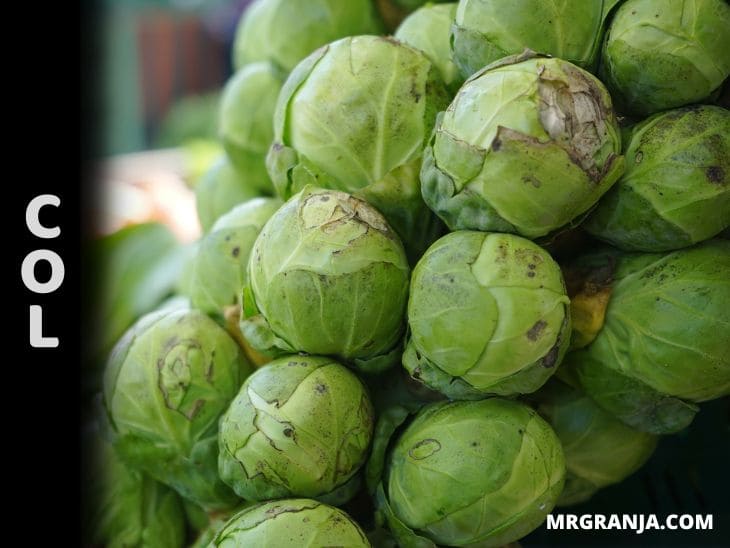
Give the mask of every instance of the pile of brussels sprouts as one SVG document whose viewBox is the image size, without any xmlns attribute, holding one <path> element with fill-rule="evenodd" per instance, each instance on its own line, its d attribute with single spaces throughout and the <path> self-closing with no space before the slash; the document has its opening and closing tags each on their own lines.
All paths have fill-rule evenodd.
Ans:
<svg viewBox="0 0 730 548">
<path fill-rule="evenodd" d="M 138 319 L 116 345 L 106 364 L 98 425 L 88 433 L 95 450 L 93 539 L 109 546 L 239 546 L 502 546 L 515 542 L 540 526 L 555 506 L 576 504 L 635 472 L 651 455 L 661 437 L 689 427 L 702 402 L 730 395 L 730 112 L 722 107 L 722 86 L 730 73 L 730 6 L 724 0 L 463 0 L 449 4 L 398 0 L 255 0 L 239 22 L 234 51 L 236 73 L 224 87 L 218 129 L 226 154 L 195 188 L 203 235 L 184 273 L 184 297 Z"/>
</svg>

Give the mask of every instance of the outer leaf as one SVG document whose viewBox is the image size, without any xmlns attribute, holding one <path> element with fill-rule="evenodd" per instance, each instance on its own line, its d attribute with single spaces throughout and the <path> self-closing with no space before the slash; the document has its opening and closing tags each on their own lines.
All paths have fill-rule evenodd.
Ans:
<svg viewBox="0 0 730 548">
<path fill-rule="evenodd" d="M 90 511 L 90 538 L 85 540 L 95 544 L 102 544 L 111 548 L 133 547 L 156 548 L 180 548 L 184 543 L 185 523 L 181 501 L 176 493 L 142 473 L 126 466 L 120 461 L 111 445 L 95 430 L 86 441 L 85 451 L 89 452 L 91 465 L 84 477 L 84 488 L 88 490 L 86 504 Z"/>
<path fill-rule="evenodd" d="M 724 0 L 667 0 L 659 3 L 654 0 L 627 0 L 617 9 L 607 33 L 602 53 L 601 73 L 603 80 L 622 109 L 641 116 L 706 100 L 720 86 L 730 73 L 730 7 Z"/>
<path fill-rule="evenodd" d="M 299 62 L 313 51 L 327 43 L 343 37 L 366 34 L 381 34 L 381 25 L 370 0 L 349 0 L 345 2 L 338 0 L 256 0 L 244 13 L 238 24 L 233 48 L 234 66 L 238 69 L 256 61 L 270 61 L 285 72 L 291 71 Z"/>
<path fill-rule="evenodd" d="M 273 189 L 267 173 L 265 162 L 268 149 L 273 139 L 273 130 L 272 121 L 277 97 L 283 82 L 283 75 L 270 63 L 253 63 L 244 67 L 231 77 L 224 89 L 221 101 L 219 116 L 219 134 L 231 163 L 245 179 L 247 184 L 263 193 L 270 194 Z M 232 202 L 226 211 L 236 204 Z"/>
<path fill-rule="evenodd" d="M 423 200 L 454 230 L 468 229 L 514 232 L 533 239 L 549 234 L 582 217 L 616 181 L 624 170 L 618 125 L 612 111 L 610 97 L 601 83 L 590 74 L 565 61 L 541 57 L 527 51 L 522 55 L 505 58 L 483 69 L 465 83 L 448 109 L 438 120 L 431 143 L 432 150 L 426 151 L 421 173 Z"/>
<path fill-rule="evenodd" d="M 234 548 L 240 546 L 267 546 L 287 548 L 297 548 L 303 546 L 345 546 L 355 548 L 371 548 L 366 535 L 352 518 L 339 509 L 308 499 L 288 499 L 268 502 L 246 508 L 234 516 L 230 520 L 210 543 L 210 547 Z"/>
<path fill-rule="evenodd" d="M 597 490 L 623 480 L 641 467 L 652 454 L 657 444 L 657 437 L 651 434 L 632 429 L 602 409 L 585 394 L 559 381 L 551 379 L 545 387 L 533 396 L 538 401 L 538 410 L 553 427 L 561 442 L 566 460 L 567 472 L 565 488 L 557 505 L 569 505 L 585 501 Z"/>
<path fill-rule="evenodd" d="M 544 250 L 532 242 L 514 235 L 465 231 L 457 231 L 442 238 L 432 245 L 414 269 L 408 307 L 410 339 L 402 362 L 412 376 L 450 397 L 474 399 L 491 395 L 513 395 L 535 391 L 553 374 L 568 346 L 570 335 L 569 302 L 559 267 Z"/>
<path fill-rule="evenodd" d="M 500 546 L 522 537 L 539 525 L 550 511 L 563 487 L 565 465 L 560 443 L 552 430 L 533 410 L 519 403 L 494 398 L 475 402 L 448 402 L 432 404 L 423 408 L 397 441 L 389 458 L 387 481 L 383 485 L 390 511 L 397 519 L 395 533 L 397 537 L 403 526 L 439 545 L 458 546 Z M 425 492 L 429 493 L 428 498 L 417 494 Z M 413 546 L 426 546 L 419 541 Z"/>
<path fill-rule="evenodd" d="M 245 377 L 252 369 L 242 356 L 236 343 L 212 320 L 198 311 L 176 309 L 162 311 L 145 317 L 129 331 L 116 347 L 107 365 L 104 381 L 104 403 L 113 433 L 115 448 L 125 463 L 142 470 L 207 509 L 227 508 L 236 503 L 236 497 L 217 477 L 217 437 L 219 417 L 229 404 Z"/>
<path fill-rule="evenodd" d="M 300 356 L 290 356 L 272 362 L 252 375 L 244 384 L 220 423 L 220 442 L 219 471 L 221 478 L 243 498 L 254 501 L 293 496 L 324 498 L 334 504 L 342 504 L 352 496 L 359 486 L 360 478 L 356 474 L 365 460 L 372 436 L 373 424 L 373 410 L 367 391 L 359 379 L 345 367 L 327 358 Z"/>
<path fill-rule="evenodd" d="M 244 317 L 242 328 L 246 337 L 257 350 L 272 353 L 289 350 L 339 357 L 350 364 L 371 370 L 391 365 L 399 358 L 394 351 L 401 338 L 410 271 L 401 243 L 381 215 L 368 204 L 345 193 L 307 187 L 283 206 L 267 223 L 254 245 L 249 266 L 250 288 L 244 297 Z"/>
<path fill-rule="evenodd" d="M 238 173 L 230 163 L 226 157 L 221 157 L 202 177 L 195 188 L 196 205 L 199 221 L 204 232 L 208 232 L 217 219 L 236 205 L 257 197 L 261 195 L 261 191 L 249 184 L 246 175 Z"/>
<path fill-rule="evenodd" d="M 684 108 L 658 114 L 634 127 L 626 147 L 627 169 L 623 176 L 604 198 L 584 226 L 592 234 L 623 249 L 641 251 L 667 251 L 689 246 L 715 236 L 730 225 L 730 111 L 710 105 Z"/>
<path fill-rule="evenodd" d="M 97 325 L 91 344 L 94 357 L 102 362 L 113 346 L 130 326 L 141 316 L 151 311 L 173 292 L 185 254 L 168 228 L 158 223 L 144 223 L 124 228 L 93 243 L 91 250 L 91 262 L 97 270 L 94 292 L 97 297 L 93 325 Z"/>
<path fill-rule="evenodd" d="M 457 1 L 443 4 L 428 4 L 416 10 L 403 21 L 395 32 L 395 38 L 424 52 L 439 70 L 444 82 L 451 91 L 456 92 L 464 80 L 459 73 L 459 69 L 453 61 L 450 40 L 451 28 L 456 13 Z"/>
<path fill-rule="evenodd" d="M 268 219 L 282 204 L 277 198 L 258 198 L 246 202 L 234 208 L 216 222 L 209 233 L 200 240 L 193 263 L 189 291 L 193 306 L 209 314 L 222 317 L 227 306 L 239 304 L 243 288 L 247 282 L 246 270 L 251 249 L 261 229 Z"/>
<path fill-rule="evenodd" d="M 498 0 L 460 0 L 456 14 L 452 34 L 454 57 L 464 77 L 469 77 L 483 67 L 503 57 L 521 52 L 526 48 L 567 60 L 589 70 L 596 69 L 599 46 L 602 39 L 606 18 L 618 0 L 567 1 L 557 0 L 518 0 L 506 3 Z"/>
</svg>

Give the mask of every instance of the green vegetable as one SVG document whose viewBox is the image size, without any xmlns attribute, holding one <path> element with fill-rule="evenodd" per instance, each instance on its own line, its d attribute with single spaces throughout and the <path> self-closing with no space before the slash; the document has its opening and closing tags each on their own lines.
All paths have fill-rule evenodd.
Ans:
<svg viewBox="0 0 730 548">
<path fill-rule="evenodd" d="M 479 401 L 441 402 L 424 407 L 398 438 L 387 458 L 386 472 L 376 494 L 379 518 L 385 520 L 401 546 L 433 547 L 437 545 L 490 547 L 503 545 L 523 537 L 541 524 L 552 509 L 562 489 L 565 475 L 565 462 L 559 440 L 548 424 L 532 409 L 518 402 L 494 398 Z"/>
<path fill-rule="evenodd" d="M 103 362 L 113 346 L 136 319 L 152 310 L 174 292 L 181 266 L 185 258 L 185 248 L 179 244 L 169 228 L 159 223 L 144 223 L 126 227 L 92 242 L 89 262 L 95 269 L 91 275 L 94 285 L 94 298 L 92 314 L 93 333 L 88 342 L 90 355 L 94 363 Z"/>
<path fill-rule="evenodd" d="M 267 159 L 268 169 L 279 195 L 287 199 L 308 184 L 345 191 L 365 200 L 382 213 L 401 238 L 412 263 L 441 234 L 442 226 L 422 200 L 418 174 L 423 148 L 432 129 L 436 113 L 447 106 L 448 97 L 438 70 L 422 52 L 389 37 L 359 36 L 342 39 L 319 50 L 300 63 L 288 78 L 279 97 L 274 120 L 275 139 Z"/>
<path fill-rule="evenodd" d="M 666 254 L 620 254 L 611 251 L 584 257 L 571 266 L 566 275 L 576 318 L 587 317 L 595 321 L 574 323 L 574 330 L 588 346 L 567 355 L 563 366 L 573 372 L 585 392 L 603 408 L 633 428 L 656 434 L 674 433 L 690 424 L 697 410 L 696 402 L 703 402 L 730 394 L 730 355 L 727 351 L 727 342 L 730 338 L 730 310 L 727 305 L 730 293 L 730 241 L 711 240 L 693 247 Z"/>
<path fill-rule="evenodd" d="M 619 128 L 612 110 L 610 97 L 600 81 L 587 72 L 565 61 L 528 54 L 501 60 L 477 73 L 465 83 L 450 106 L 439 118 L 430 144 L 425 152 L 421 174 L 423 196 L 426 202 L 452 230 L 465 229 L 516 233 L 532 239 L 547 235 L 584 215 L 622 174 L 624 168 Z"/>
<path fill-rule="evenodd" d="M 273 188 L 266 170 L 266 155 L 273 139 L 272 120 L 278 95 L 283 82 L 283 75 L 270 63 L 261 62 L 247 65 L 234 74 L 226 84 L 222 96 L 219 117 L 219 134 L 229 159 L 237 171 L 244 177 L 247 184 L 263 193 L 271 193 Z"/>
<path fill-rule="evenodd" d="M 184 546 L 185 532 L 185 521 L 181 500 L 175 492 L 140 472 L 127 467 L 117 457 L 113 448 L 98 431 L 87 433 L 85 451 L 89 452 L 90 465 L 84 472 L 84 486 L 86 490 L 86 508 L 90 513 L 86 524 L 90 527 L 88 541 L 92 544 L 104 545 L 109 548 L 180 548 Z"/>
<path fill-rule="evenodd" d="M 351 548 L 367 548 L 371 546 L 364 533 L 354 520 L 343 511 L 313 500 L 303 499 L 290 499 L 267 502 L 245 509 L 231 519 L 210 544 L 209 548 L 235 548 L 243 546 L 255 546 L 285 548 L 299 548 L 303 546 L 341 546 Z"/>
<path fill-rule="evenodd" d="M 539 404 L 538 410 L 553 428 L 561 442 L 565 456 L 567 471 L 564 489 L 558 501 L 557 505 L 571 505 L 586 501 L 599 489 L 622 481 L 641 467 L 654 452 L 658 439 L 655 435 L 632 429 L 602 409 L 581 391 L 553 378 L 534 396 Z"/>
<path fill-rule="evenodd" d="M 184 497 L 210 510 L 226 508 L 235 505 L 238 499 L 217 476 L 217 444 L 218 420 L 236 394 L 242 382 L 251 370 L 233 339 L 211 319 L 198 311 L 186 309 L 172 309 L 149 314 L 137 322 L 116 345 L 107 365 L 104 382 L 104 404 L 114 438 L 115 450 L 126 464 L 139 469 L 174 489 Z"/>
<path fill-rule="evenodd" d="M 208 232 L 215 221 L 234 206 L 260 196 L 262 192 L 249 184 L 246 176 L 237 172 L 226 157 L 222 157 L 214 165 L 201 179 L 195 188 L 196 205 L 199 221 L 204 232 Z"/>
<path fill-rule="evenodd" d="M 452 59 L 450 40 L 450 33 L 456 10 L 457 2 L 442 4 L 428 4 L 415 11 L 404 20 L 395 32 L 395 38 L 422 51 L 438 69 L 444 82 L 449 89 L 455 93 L 463 82 L 458 69 Z"/>
<path fill-rule="evenodd" d="M 227 306 L 240 304 L 243 288 L 247 284 L 246 269 L 251 249 L 262 227 L 281 205 L 280 200 L 273 198 L 256 198 L 237 206 L 217 220 L 210 232 L 201 239 L 194 261 L 192 276 L 189 287 L 191 302 L 193 306 L 209 314 L 222 317 Z"/>
<path fill-rule="evenodd" d="M 660 113 L 634 127 L 626 147 L 626 170 L 623 176 L 601 201 L 584 226 L 591 234 L 623 249 L 642 251 L 665 251 L 686 247 L 715 236 L 730 225 L 730 111 L 714 106 L 694 106 Z"/>
<path fill-rule="evenodd" d="M 401 242 L 382 216 L 366 202 L 341 192 L 307 186 L 275 213 L 264 227 L 254 245 L 249 264 L 249 284 L 244 293 L 244 317 L 241 323 L 242 334 L 257 351 L 274 355 L 299 352 L 337 357 L 363 370 L 372 371 L 384 369 L 397 361 L 400 355 L 397 345 L 402 337 L 410 271 Z"/>
<path fill-rule="evenodd" d="M 454 59 L 465 79 L 489 64 L 509 55 L 518 54 L 527 49 L 561 58 L 590 71 L 594 70 L 598 60 L 601 42 L 607 16 L 619 0 L 514 0 L 507 2 L 496 0 L 460 0 L 456 13 L 452 34 Z"/>
<path fill-rule="evenodd" d="M 219 437 L 220 446 L 219 461 L 220 477 L 241 497 L 252 502 L 292 496 L 319 498 L 332 504 L 342 504 L 352 497 L 359 486 L 358 471 L 366 459 L 373 429 L 373 408 L 364 385 L 349 369 L 328 358 L 308 356 L 289 356 L 274 361 L 250 375 L 221 421 Z"/>
<path fill-rule="evenodd" d="M 602 52 L 601 75 L 617 103 L 630 112 L 644 116 L 663 110 L 703 101 L 712 95 L 730 74 L 730 5 L 724 0 L 628 0 L 619 7 L 609 27 Z"/>
<path fill-rule="evenodd" d="M 514 235 L 458 230 L 443 237 L 430 247 L 413 271 L 408 308 L 410 337 L 402 363 L 412 376 L 451 398 L 462 399 L 478 399 L 492 394 L 511 395 L 534 392 L 554 373 L 569 345 L 571 329 L 568 298 L 560 269 L 547 252 L 529 240 Z"/>
<path fill-rule="evenodd" d="M 234 64 L 237 70 L 256 61 L 270 61 L 285 72 L 289 72 L 304 58 L 318 48 L 332 41 L 348 36 L 364 34 L 380 34 L 381 25 L 369 0 L 268 0 L 256 0 L 247 8 L 238 24 L 233 48 Z"/>
</svg>

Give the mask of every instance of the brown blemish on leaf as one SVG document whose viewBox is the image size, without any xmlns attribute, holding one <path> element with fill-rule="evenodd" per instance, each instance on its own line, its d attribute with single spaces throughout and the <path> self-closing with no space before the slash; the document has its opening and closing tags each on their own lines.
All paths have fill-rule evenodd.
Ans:
<svg viewBox="0 0 730 548">
<path fill-rule="evenodd" d="M 530 184 L 535 188 L 540 188 L 541 184 L 541 183 L 538 179 L 531 175 L 527 175 L 522 178 L 522 182 Z"/>
<path fill-rule="evenodd" d="M 542 366 L 546 368 L 553 368 L 557 360 L 559 347 L 559 340 L 545 356 L 542 361 Z"/>
<path fill-rule="evenodd" d="M 527 334 L 527 338 L 532 341 L 536 341 L 544 330 L 547 324 L 544 320 L 539 320 L 528 330 Z"/>
<path fill-rule="evenodd" d="M 708 181 L 714 184 L 726 184 L 725 175 L 723 168 L 719 166 L 709 166 L 705 171 L 706 177 Z"/>
<path fill-rule="evenodd" d="M 193 405 L 184 415 L 188 420 L 192 420 L 198 413 L 205 403 L 205 400 L 199 399 L 195 401 Z"/>
<path fill-rule="evenodd" d="M 596 164 L 596 158 L 603 147 L 608 135 L 608 127 L 612 113 L 610 105 L 606 103 L 596 83 L 581 71 L 565 63 L 560 70 L 554 73 L 545 65 L 538 67 L 538 93 L 540 98 L 539 109 L 540 122 L 554 143 L 565 150 L 572 162 L 579 166 L 593 182 L 597 182 L 601 180 L 614 160 L 611 156 L 601 167 Z"/>
<path fill-rule="evenodd" d="M 410 448 L 408 452 L 409 456 L 415 460 L 420 460 L 427 458 L 441 450 L 441 443 L 437 440 L 432 438 L 428 438 L 420 441 Z M 421 448 L 424 448 L 424 452 L 421 454 Z"/>
</svg>

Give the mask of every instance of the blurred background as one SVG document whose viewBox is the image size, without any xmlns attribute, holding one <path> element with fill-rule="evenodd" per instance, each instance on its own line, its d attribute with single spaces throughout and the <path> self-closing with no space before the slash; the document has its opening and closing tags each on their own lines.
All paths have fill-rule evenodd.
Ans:
<svg viewBox="0 0 730 548">
<path fill-rule="evenodd" d="M 169 225 L 180 241 L 192 241 L 201 233 L 194 210 L 193 195 L 189 188 L 223 151 L 216 138 L 217 110 L 221 88 L 232 72 L 231 49 L 237 22 L 251 0 L 105 0 L 97 5 L 94 25 L 99 50 L 95 92 L 99 115 L 96 143 L 97 161 L 94 167 L 93 185 L 99 194 L 94 206 L 95 234 L 108 234 L 122 227 L 146 221 L 158 221 Z"/>
<path fill-rule="evenodd" d="M 197 138 L 213 138 L 215 134 L 215 111 L 219 89 L 232 72 L 230 53 L 237 21 L 250 0 L 106 0 L 98 9 L 102 19 L 99 32 L 103 53 L 100 71 L 100 91 L 102 95 L 104 118 L 103 154 L 110 155 L 133 152 L 153 148 L 176 146 L 187 140 Z"/>
</svg>

